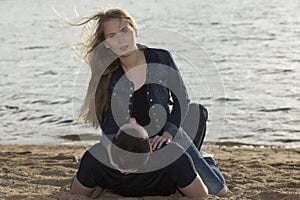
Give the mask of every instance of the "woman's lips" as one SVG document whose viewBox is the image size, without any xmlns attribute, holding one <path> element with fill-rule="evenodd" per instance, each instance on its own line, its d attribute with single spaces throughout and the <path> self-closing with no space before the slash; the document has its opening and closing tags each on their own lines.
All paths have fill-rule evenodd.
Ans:
<svg viewBox="0 0 300 200">
<path fill-rule="evenodd" d="M 123 45 L 125 46 L 121 46 L 120 49 L 122 51 L 126 51 L 128 47 L 128 45 Z"/>
</svg>

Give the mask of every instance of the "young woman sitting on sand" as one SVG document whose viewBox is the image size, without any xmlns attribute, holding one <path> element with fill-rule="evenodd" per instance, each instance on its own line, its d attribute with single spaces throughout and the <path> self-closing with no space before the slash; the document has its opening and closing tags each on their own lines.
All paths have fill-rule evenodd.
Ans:
<svg viewBox="0 0 300 200">
<path fill-rule="evenodd" d="M 188 95 L 180 74 L 169 52 L 165 50 L 150 48 L 136 43 L 137 27 L 133 19 L 126 11 L 117 8 L 99 12 L 78 25 L 85 25 L 92 21 L 96 21 L 96 28 L 86 45 L 87 49 L 87 56 L 92 74 L 85 100 L 80 115 L 80 121 L 92 124 L 96 127 L 100 126 L 102 130 L 103 136 L 100 143 L 107 149 L 110 143 L 122 125 L 129 123 L 130 118 L 135 118 L 138 124 L 144 127 L 149 135 L 151 147 L 152 151 L 159 150 L 163 144 L 167 144 L 166 149 L 171 141 L 178 143 L 187 153 L 193 161 L 193 165 L 211 194 L 222 196 L 226 195 L 227 189 L 224 178 L 215 165 L 212 159 L 209 159 L 215 167 L 207 167 L 210 165 L 203 158 L 196 147 L 186 133 L 180 128 L 188 110 L 189 102 Z M 173 156 L 174 159 L 164 163 L 164 167 L 168 166 L 171 162 L 177 159 Z M 201 119 L 195 119 L 196 122 Z M 160 154 L 165 153 L 162 150 Z"/>
</svg>

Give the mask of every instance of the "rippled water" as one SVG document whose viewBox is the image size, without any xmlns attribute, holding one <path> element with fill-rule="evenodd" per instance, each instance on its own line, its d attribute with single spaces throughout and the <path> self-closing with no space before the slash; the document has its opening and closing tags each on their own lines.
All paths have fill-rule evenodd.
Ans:
<svg viewBox="0 0 300 200">
<path fill-rule="evenodd" d="M 198 83 L 198 89 L 192 99 L 207 106 L 211 114 L 207 136 L 207 141 L 222 141 L 269 145 L 300 146 L 300 41 L 300 18 L 299 14 L 300 2 L 296 0 L 288 0 L 252 1 L 248 0 L 202 1 L 191 0 L 181 1 L 59 1 L 10 0 L 0 2 L 1 32 L 0 87 L 0 143 L 69 143 L 77 134 L 84 135 L 84 139 L 92 142 L 98 139 L 99 132 L 88 127 L 77 127 L 74 120 L 84 96 L 89 74 L 86 66 L 75 58 L 71 47 L 78 42 L 80 29 L 68 26 L 55 14 L 50 6 L 54 6 L 61 15 L 70 19 L 75 19 L 74 6 L 81 15 L 87 15 L 108 3 L 128 10 L 136 20 L 140 30 L 139 39 L 149 45 L 167 47 L 169 40 L 179 39 L 170 50 L 175 53 L 176 61 L 186 81 L 193 87 L 193 83 Z M 224 95 L 211 95 L 208 90 L 217 78 L 204 73 L 201 79 L 188 69 L 194 70 L 198 67 L 204 68 L 199 62 L 199 66 L 190 67 L 198 63 L 189 63 L 190 59 L 183 59 L 182 55 L 192 54 L 197 57 L 199 50 L 194 49 L 195 44 L 204 49 L 201 53 L 206 52 L 215 65 L 209 62 L 206 68 L 215 67 L 220 75 L 217 79 L 223 82 Z M 221 124 L 216 123 L 219 113 L 213 112 L 215 107 L 224 108 L 225 104 L 226 117 L 220 116 Z M 148 36 L 155 27 L 156 35 Z M 186 39 L 195 43 L 181 42 Z M 158 37 L 160 33 L 168 38 Z"/>
</svg>

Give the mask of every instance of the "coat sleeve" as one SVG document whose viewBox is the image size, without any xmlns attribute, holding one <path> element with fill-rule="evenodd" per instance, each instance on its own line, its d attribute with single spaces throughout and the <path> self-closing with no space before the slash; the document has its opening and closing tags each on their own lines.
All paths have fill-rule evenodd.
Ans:
<svg viewBox="0 0 300 200">
<path fill-rule="evenodd" d="M 185 85 L 183 81 L 180 73 L 170 53 L 168 52 L 167 56 L 168 60 L 168 64 L 170 68 L 168 75 L 168 85 L 173 102 L 172 109 L 169 116 L 168 115 L 167 121 L 164 127 L 164 131 L 166 131 L 170 132 L 173 136 L 173 138 L 176 134 L 187 113 L 190 101 Z"/>
</svg>

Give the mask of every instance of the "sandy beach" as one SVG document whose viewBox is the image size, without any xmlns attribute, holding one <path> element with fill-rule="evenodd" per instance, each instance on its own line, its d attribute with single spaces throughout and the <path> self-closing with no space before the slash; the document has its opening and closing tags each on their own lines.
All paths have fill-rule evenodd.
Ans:
<svg viewBox="0 0 300 200">
<path fill-rule="evenodd" d="M 22 199 L 56 199 L 60 200 L 75 199 L 89 199 L 81 196 L 74 196 L 69 194 L 69 182 L 78 167 L 81 157 L 85 150 L 84 146 L 66 146 L 44 145 L 1 145 L 0 160 L 1 165 L 0 176 L 0 199 L 7 199 L 11 200 Z M 215 156 L 216 161 L 227 181 L 231 193 L 224 199 L 276 199 L 293 200 L 300 199 L 300 149 L 273 148 L 225 146 L 214 147 L 212 152 Z M 116 195 L 109 191 L 105 191 L 99 199 L 116 199 L 120 200 L 137 199 L 153 200 L 189 199 L 184 197 L 179 193 L 166 197 L 157 197 L 127 198 Z M 221 199 L 210 195 L 207 199 Z"/>
</svg>

